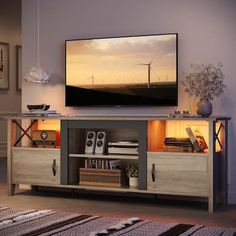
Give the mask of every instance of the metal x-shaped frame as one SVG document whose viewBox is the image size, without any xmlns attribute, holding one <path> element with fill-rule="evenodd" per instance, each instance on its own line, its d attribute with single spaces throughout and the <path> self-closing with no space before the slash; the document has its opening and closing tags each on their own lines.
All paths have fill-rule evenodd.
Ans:
<svg viewBox="0 0 236 236">
<path fill-rule="evenodd" d="M 28 132 L 31 128 L 37 121 L 38 120 L 32 120 L 30 124 L 26 129 L 22 128 L 22 126 L 16 121 L 18 120 L 13 120 L 13 124 L 14 122 L 18 128 L 23 132 L 19 138 L 17 140 L 14 145 L 14 146 L 18 146 L 17 145 L 24 136 L 27 136 L 32 142 L 32 139 L 30 135 L 29 136 Z"/>
<path fill-rule="evenodd" d="M 222 144 L 219 138 L 219 134 L 221 130 L 223 127 L 222 122 L 221 122 L 219 127 L 217 131 L 215 132 L 214 136 L 215 142 L 217 139 L 217 141 L 221 148 L 222 150 Z"/>
</svg>

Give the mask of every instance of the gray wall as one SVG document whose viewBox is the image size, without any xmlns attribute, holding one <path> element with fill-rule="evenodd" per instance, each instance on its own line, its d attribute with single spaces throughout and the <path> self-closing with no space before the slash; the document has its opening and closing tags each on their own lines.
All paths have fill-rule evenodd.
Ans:
<svg viewBox="0 0 236 236">
<path fill-rule="evenodd" d="M 4 113 L 19 113 L 21 110 L 21 93 L 16 91 L 16 50 L 15 46 L 21 44 L 21 0 L 1 0 L 0 15 L 0 42 L 10 43 L 10 59 L 9 86 L 9 90 L 0 90 L 0 116 Z M 6 156 L 6 122 L 1 120 L 0 121 L 0 156 Z"/>
<path fill-rule="evenodd" d="M 236 0 L 230 0 L 127 0 L 123 1 L 119 0 L 40 0 L 40 64 L 46 69 L 52 73 L 52 81 L 46 85 L 32 84 L 23 82 L 22 109 L 26 110 L 26 105 L 30 103 L 49 103 L 53 109 L 66 113 L 93 114 L 168 114 L 177 108 L 130 108 L 68 109 L 64 108 L 64 73 L 65 67 L 64 40 L 75 38 L 146 34 L 175 32 L 179 33 L 179 76 L 181 80 L 183 71 L 188 71 L 191 63 L 210 63 L 215 64 L 220 61 L 224 65 L 223 69 L 226 79 L 227 88 L 224 94 L 213 102 L 214 114 L 231 116 L 229 139 L 230 143 L 229 158 L 229 198 L 231 203 L 236 203 L 236 174 L 235 170 L 236 160 L 234 153 L 236 153 L 235 139 L 236 129 L 234 122 L 236 115 L 236 107 L 234 101 L 234 97 L 236 85 L 235 75 L 236 23 Z M 37 62 L 37 20 L 36 15 L 37 0 L 23 0 L 22 40 L 23 44 L 23 74 Z M 178 109 L 189 109 L 189 100 L 180 85 Z"/>
</svg>

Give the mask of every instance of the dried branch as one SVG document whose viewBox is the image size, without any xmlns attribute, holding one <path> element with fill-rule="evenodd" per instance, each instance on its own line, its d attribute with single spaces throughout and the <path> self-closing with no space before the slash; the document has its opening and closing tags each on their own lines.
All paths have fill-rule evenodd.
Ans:
<svg viewBox="0 0 236 236">
<path fill-rule="evenodd" d="M 186 92 L 191 96 L 201 97 L 200 98 L 201 100 L 205 100 L 212 101 L 215 97 L 219 97 L 220 94 L 224 92 L 224 88 L 227 86 L 224 83 L 224 79 L 225 77 L 221 69 L 222 69 L 223 65 L 219 62 L 217 66 L 215 66 L 211 64 L 206 65 L 192 64 L 191 67 L 193 71 L 189 73 L 183 73 L 184 77 L 182 81 L 180 82 L 183 84 L 185 88 L 185 92 Z"/>
</svg>

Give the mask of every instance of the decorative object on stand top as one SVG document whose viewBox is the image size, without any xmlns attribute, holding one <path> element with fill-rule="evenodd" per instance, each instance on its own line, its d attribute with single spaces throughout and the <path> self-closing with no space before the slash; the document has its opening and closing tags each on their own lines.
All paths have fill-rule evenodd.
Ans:
<svg viewBox="0 0 236 236">
<path fill-rule="evenodd" d="M 47 83 L 49 81 L 50 77 L 51 76 L 47 73 L 49 72 L 45 72 L 40 65 L 40 60 L 39 43 L 39 28 L 40 30 L 39 22 L 40 24 L 39 15 L 39 0 L 37 0 L 37 65 L 32 67 L 25 75 L 24 77 L 25 81 L 30 82 L 38 83 L 43 84 Z"/>
<path fill-rule="evenodd" d="M 194 96 L 200 99 L 197 105 L 197 113 L 204 117 L 208 117 L 212 112 L 212 106 L 211 102 L 215 97 L 219 97 L 220 94 L 223 93 L 226 86 L 224 83 L 224 79 L 225 77 L 222 71 L 223 65 L 219 62 L 217 66 L 210 64 L 206 65 L 192 64 L 191 67 L 193 71 L 189 73 L 184 73 L 184 77 L 182 81 L 181 81 L 185 88 L 185 92 L 187 92 L 190 96 Z"/>
<path fill-rule="evenodd" d="M 50 107 L 50 105 L 44 104 L 36 104 L 32 105 L 27 105 L 27 109 L 28 107 L 29 111 L 33 112 L 31 111 L 45 111 L 49 109 Z"/>
<path fill-rule="evenodd" d="M 169 116 L 169 117 L 174 118 L 197 118 L 202 116 L 200 115 L 191 114 L 189 110 L 184 110 L 183 109 L 182 114 L 180 110 L 175 110 L 174 113 L 170 113 Z"/>
<path fill-rule="evenodd" d="M 55 110 L 49 110 L 50 106 L 51 105 L 43 104 L 36 104 L 32 105 L 27 105 L 28 110 L 24 112 L 23 111 L 21 115 L 26 116 L 61 116 L 61 113 L 59 113 Z"/>
</svg>

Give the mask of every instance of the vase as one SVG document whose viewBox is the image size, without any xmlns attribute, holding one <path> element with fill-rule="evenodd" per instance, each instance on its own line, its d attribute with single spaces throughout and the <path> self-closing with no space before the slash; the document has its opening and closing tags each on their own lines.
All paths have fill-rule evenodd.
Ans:
<svg viewBox="0 0 236 236">
<path fill-rule="evenodd" d="M 197 114 L 201 115 L 203 117 L 209 117 L 212 113 L 212 105 L 210 101 L 203 99 L 199 101 L 197 105 Z"/>
<path fill-rule="evenodd" d="M 138 178 L 136 177 L 129 177 L 129 186 L 132 187 L 137 187 L 138 185 Z"/>
</svg>

